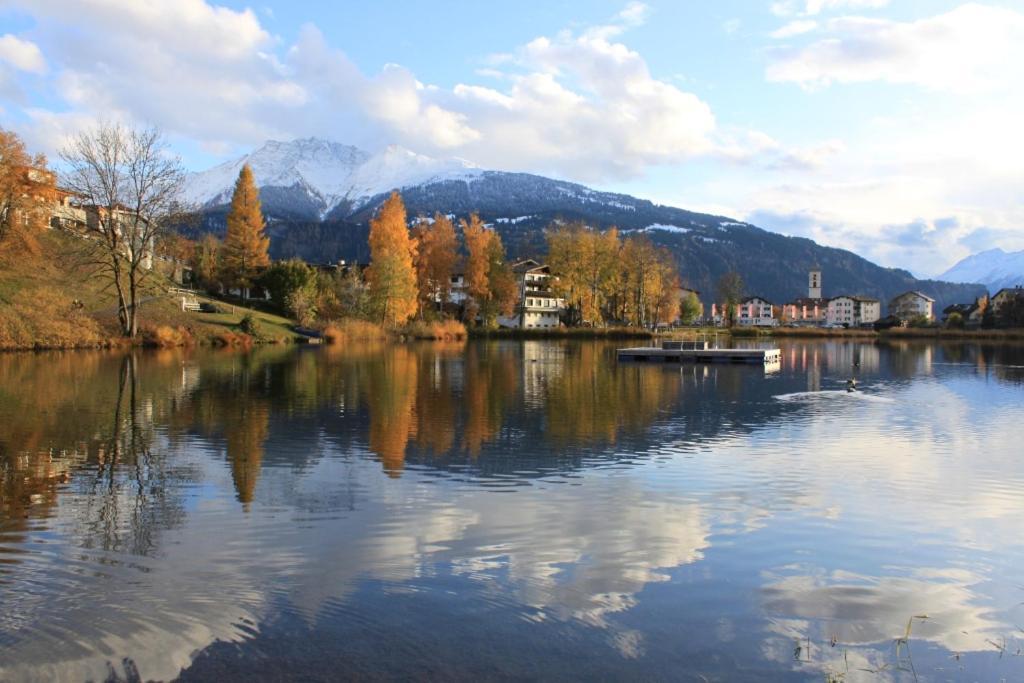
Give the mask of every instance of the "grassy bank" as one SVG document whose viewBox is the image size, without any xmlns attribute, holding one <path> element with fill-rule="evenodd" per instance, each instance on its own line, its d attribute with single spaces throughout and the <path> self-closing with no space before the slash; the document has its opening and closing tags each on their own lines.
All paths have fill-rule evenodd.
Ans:
<svg viewBox="0 0 1024 683">
<path fill-rule="evenodd" d="M 603 328 L 531 328 L 527 329 L 511 328 L 488 329 L 474 328 L 469 330 L 469 337 L 474 338 L 497 339 L 645 339 L 653 338 L 655 334 L 649 330 L 634 328 L 617 327 Z"/>
<path fill-rule="evenodd" d="M 229 303 L 217 302 L 218 314 L 182 311 L 180 297 L 167 292 L 174 283 L 155 272 L 147 278 L 140 293 L 139 323 L 141 335 L 131 342 L 121 336 L 118 324 L 116 295 L 106 279 L 97 275 L 74 256 L 79 240 L 59 231 L 47 231 L 39 236 L 39 250 L 15 250 L 6 245 L 0 251 L 0 350 L 23 350 L 97 348 L 135 344 L 165 346 L 210 345 L 247 345 L 266 342 L 288 342 L 298 338 L 287 318 Z M 242 325 L 247 315 L 256 325 Z"/>
<path fill-rule="evenodd" d="M 892 328 L 879 333 L 880 338 L 895 339 L 925 339 L 958 340 L 968 341 L 975 340 L 1024 341 L 1024 329 L 989 329 L 967 330 L 939 328 Z"/>
</svg>

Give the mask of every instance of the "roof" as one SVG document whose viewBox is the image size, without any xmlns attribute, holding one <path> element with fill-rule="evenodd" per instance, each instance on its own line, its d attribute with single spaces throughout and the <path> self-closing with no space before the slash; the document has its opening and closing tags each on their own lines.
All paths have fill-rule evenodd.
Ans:
<svg viewBox="0 0 1024 683">
<path fill-rule="evenodd" d="M 912 295 L 930 302 L 934 303 L 935 299 L 934 299 L 923 293 L 919 291 L 915 290 L 910 290 L 893 297 L 892 302 L 902 298 Z"/>
<path fill-rule="evenodd" d="M 1024 289 L 1018 286 L 1010 288 L 1003 288 L 996 292 L 992 297 L 994 299 L 1004 292 L 1019 294 L 1024 293 Z"/>
<path fill-rule="evenodd" d="M 871 297 L 858 295 L 855 295 L 848 298 L 850 298 L 861 303 L 881 303 L 879 299 Z"/>
<path fill-rule="evenodd" d="M 969 304 L 953 304 L 948 306 L 943 309 L 943 314 L 948 315 L 955 312 L 964 315 L 968 315 L 979 308 L 977 303 L 971 303 Z"/>
<path fill-rule="evenodd" d="M 771 305 L 772 302 L 765 297 L 757 295 L 752 295 L 754 296 L 749 296 L 743 299 L 740 303 L 744 304 L 755 300 L 759 300 Z"/>
<path fill-rule="evenodd" d="M 512 264 L 511 268 L 514 273 L 524 273 L 542 270 L 550 271 L 549 267 L 538 262 L 532 259 L 525 259 Z"/>
</svg>

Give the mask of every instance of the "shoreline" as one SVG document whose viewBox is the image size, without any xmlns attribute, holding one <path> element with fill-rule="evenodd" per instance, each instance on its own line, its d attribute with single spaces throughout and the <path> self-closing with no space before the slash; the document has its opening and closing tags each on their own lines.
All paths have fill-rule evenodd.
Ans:
<svg viewBox="0 0 1024 683">
<path fill-rule="evenodd" d="M 362 337 L 350 337 L 347 341 L 366 339 L 404 343 L 419 341 L 474 340 L 617 340 L 688 338 L 719 335 L 732 339 L 809 339 L 884 342 L 889 341 L 1024 342 L 1024 329 L 954 330 L 939 328 L 895 328 L 881 331 L 854 329 L 792 328 L 773 329 L 751 328 L 730 329 L 693 327 L 659 332 L 632 328 L 467 329 L 464 333 L 445 337 L 414 333 L 409 329 L 381 330 L 379 334 Z M 135 340 L 112 338 L 96 343 L 60 345 L 37 342 L 31 345 L 0 348 L 0 353 L 63 351 L 88 351 L 139 348 L 147 349 L 198 348 L 214 349 L 288 345 L 333 345 L 329 339 L 314 339 L 298 334 L 289 337 L 257 338 L 240 331 L 229 331 L 223 335 L 161 341 L 148 334 Z"/>
</svg>

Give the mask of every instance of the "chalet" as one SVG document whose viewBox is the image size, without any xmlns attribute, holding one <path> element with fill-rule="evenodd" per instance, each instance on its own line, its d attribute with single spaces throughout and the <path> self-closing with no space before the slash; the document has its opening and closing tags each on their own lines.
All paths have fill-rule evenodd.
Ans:
<svg viewBox="0 0 1024 683">
<path fill-rule="evenodd" d="M 992 312 L 996 316 L 998 316 L 1002 307 L 1011 300 L 1019 296 L 1024 296 L 1024 289 L 1019 285 L 1012 288 L 1004 288 L 998 291 L 991 299 Z"/>
<path fill-rule="evenodd" d="M 889 304 L 889 315 L 895 319 L 908 321 L 921 316 L 929 321 L 934 321 L 933 307 L 934 299 L 918 291 L 908 291 L 893 298 Z"/>
<path fill-rule="evenodd" d="M 955 313 L 960 316 L 965 326 L 969 328 L 975 328 L 980 327 L 986 310 L 989 304 L 989 296 L 983 295 L 973 303 L 961 304 L 953 304 L 944 308 L 942 322 L 948 323 L 950 316 Z"/>
<path fill-rule="evenodd" d="M 565 306 L 564 301 L 551 290 L 551 268 L 532 259 L 528 259 L 512 264 L 512 270 L 516 278 L 519 290 L 518 301 L 513 315 L 498 317 L 499 326 L 506 327 L 530 329 L 541 328 L 556 328 L 560 326 L 560 316 Z"/>
</svg>

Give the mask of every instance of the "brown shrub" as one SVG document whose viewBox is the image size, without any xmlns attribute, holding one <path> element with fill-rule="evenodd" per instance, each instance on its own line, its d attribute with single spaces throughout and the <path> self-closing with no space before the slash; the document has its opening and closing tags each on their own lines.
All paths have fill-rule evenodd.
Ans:
<svg viewBox="0 0 1024 683">
<path fill-rule="evenodd" d="M 194 345 L 194 339 L 191 333 L 186 327 L 180 326 L 176 328 L 166 325 L 157 325 L 159 326 L 147 327 L 142 330 L 142 334 L 143 344 L 163 348 L 169 348 Z"/>
<path fill-rule="evenodd" d="M 214 346 L 235 347 L 243 347 L 248 348 L 253 345 L 253 339 L 250 335 L 240 332 L 235 332 L 226 330 L 216 334 L 212 339 Z"/>
<path fill-rule="evenodd" d="M 466 327 L 461 322 L 453 320 L 427 322 L 415 321 L 407 325 L 401 330 L 402 334 L 413 339 L 434 340 L 455 341 L 465 339 L 467 335 Z"/>
</svg>

